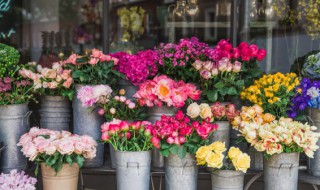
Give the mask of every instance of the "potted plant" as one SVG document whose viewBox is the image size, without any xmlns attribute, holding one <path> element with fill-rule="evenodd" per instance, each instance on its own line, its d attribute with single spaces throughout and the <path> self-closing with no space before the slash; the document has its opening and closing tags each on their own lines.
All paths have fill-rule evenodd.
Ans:
<svg viewBox="0 0 320 190">
<path fill-rule="evenodd" d="M 198 121 L 191 122 L 189 117 L 184 115 L 180 109 L 174 116 L 170 116 L 162 115 L 160 120 L 154 123 L 152 133 L 152 142 L 155 147 L 159 149 L 162 155 L 166 157 L 165 162 L 166 188 L 171 190 L 180 189 L 188 189 L 193 190 L 197 189 L 197 183 L 198 169 L 195 163 L 195 154 L 199 147 L 207 143 L 210 136 L 218 126 L 207 121 L 197 122 Z M 187 181 L 184 179 L 190 179 Z"/>
<path fill-rule="evenodd" d="M 236 110 L 235 105 L 230 103 L 222 106 L 220 102 L 217 102 L 211 105 L 204 103 L 199 104 L 197 103 L 193 103 L 188 106 L 187 110 L 187 114 L 191 119 L 200 121 L 202 120 L 206 120 L 206 119 L 217 124 L 218 126 L 217 130 L 215 131 L 214 135 L 211 136 L 209 140 L 210 143 L 217 141 L 225 142 L 225 147 L 229 148 L 230 137 L 231 127 L 230 121 L 231 121 L 238 115 L 239 115 L 240 110 Z"/>
<path fill-rule="evenodd" d="M 0 92 L 0 138 L 6 148 L 2 151 L 0 172 L 9 173 L 12 169 L 23 170 L 27 168 L 27 161 L 16 146 L 20 136 L 27 131 L 29 123 L 29 116 L 32 114 L 28 107 L 28 102 L 33 99 L 32 92 L 33 85 L 31 81 L 23 79 L 19 74 L 19 70 L 24 66 L 19 64 L 20 58 L 19 52 L 12 47 L 0 43 Z"/>
<path fill-rule="evenodd" d="M 113 119 L 117 119 L 129 121 L 135 121 L 142 120 L 147 117 L 144 109 L 139 105 L 135 99 L 127 99 L 125 95 L 126 91 L 122 88 L 116 95 L 109 86 L 105 85 L 100 85 L 92 87 L 90 86 L 85 86 L 81 88 L 78 92 L 78 98 L 82 103 L 85 106 L 89 107 L 89 111 L 92 110 L 97 109 L 99 115 L 104 116 L 107 121 L 112 121 Z M 116 167 L 116 163 L 114 154 L 114 150 L 112 146 L 110 146 L 111 165 L 112 169 Z"/>
<path fill-rule="evenodd" d="M 37 166 L 35 172 L 37 176 L 40 165 L 43 179 L 42 178 L 44 190 L 54 190 L 58 189 L 73 190 L 77 190 L 79 169 L 83 166 L 85 159 L 93 159 L 96 155 L 96 149 L 97 143 L 92 137 L 85 135 L 81 136 L 72 134 L 66 131 L 55 131 L 47 129 L 40 129 L 36 127 L 32 127 L 29 132 L 21 136 L 18 146 L 22 147 L 21 151 L 30 161 L 35 162 Z"/>
<path fill-rule="evenodd" d="M 151 151 L 153 147 L 151 140 L 152 138 L 151 134 L 152 130 L 152 126 L 150 122 L 144 121 L 140 121 L 130 122 L 114 119 L 110 122 L 106 122 L 101 126 L 102 136 L 102 141 L 107 142 L 111 144 L 115 150 L 117 182 L 117 190 L 125 190 L 129 189 L 136 190 L 149 190 L 150 175 L 151 161 Z"/>
<path fill-rule="evenodd" d="M 320 81 L 316 80 L 312 80 L 308 78 L 302 79 L 300 85 L 296 89 L 296 95 L 291 99 L 292 105 L 288 113 L 289 116 L 296 120 L 300 120 L 304 119 L 306 114 L 310 123 L 311 123 L 317 127 L 317 132 L 320 132 L 320 125 L 319 121 L 320 111 L 319 112 L 320 104 L 320 93 L 319 89 L 320 85 Z M 311 175 L 319 177 L 320 175 L 320 167 L 319 163 L 320 153 L 319 148 L 315 153 L 315 154 L 313 159 L 308 158 L 308 171 Z M 320 141 L 318 141 L 317 145 L 320 146 Z"/>
<path fill-rule="evenodd" d="M 199 89 L 198 91 L 196 86 L 190 83 L 186 83 L 182 81 L 177 82 L 170 78 L 165 75 L 161 75 L 156 77 L 152 80 L 148 80 L 140 85 L 138 91 L 134 96 L 138 101 L 141 106 L 145 106 L 149 107 L 148 112 L 150 116 L 149 119 L 150 122 L 154 123 L 155 121 L 160 119 L 161 115 L 165 114 L 171 116 L 175 114 L 177 108 L 181 108 L 190 100 L 199 100 L 201 92 Z M 153 166 L 158 167 L 164 167 L 164 159 L 156 149 L 154 149 L 153 154 Z"/>
<path fill-rule="evenodd" d="M 32 190 L 36 190 L 36 188 L 35 186 L 37 182 L 37 179 L 29 176 L 23 171 L 19 172 L 16 170 L 11 170 L 9 174 L 0 173 L 0 189 L 4 190 L 7 189 L 14 189 Z"/>
<path fill-rule="evenodd" d="M 244 190 L 244 175 L 250 167 L 250 157 L 245 153 L 241 152 L 239 148 L 231 147 L 228 151 L 227 156 L 225 156 L 227 148 L 225 146 L 225 142 L 217 141 L 207 146 L 200 147 L 196 153 L 196 159 L 198 165 L 203 165 L 212 168 L 211 180 L 212 186 L 212 190 L 225 190 L 229 189 L 238 190 Z"/>
<path fill-rule="evenodd" d="M 71 69 L 71 75 L 74 80 L 76 93 L 76 97 L 79 97 L 78 90 L 85 85 L 89 86 L 102 85 L 109 85 L 114 88 L 117 83 L 118 79 L 124 77 L 114 68 L 118 63 L 118 59 L 111 56 L 103 54 L 102 52 L 96 49 L 93 49 L 90 54 L 83 56 L 72 54 L 68 59 L 63 62 L 66 68 Z M 97 110 L 93 110 L 88 113 L 88 106 L 82 106 L 81 101 L 77 98 L 73 98 L 73 129 L 75 134 L 83 135 L 86 134 L 92 137 L 97 140 L 101 137 L 101 132 L 98 127 L 104 122 L 103 118 L 98 115 Z M 104 145 L 99 142 L 97 150 L 97 156 L 93 159 L 85 163 L 85 167 L 99 167 L 103 165 L 103 161 Z M 98 87 L 97 89 L 102 89 Z"/>
<path fill-rule="evenodd" d="M 118 85 L 119 83 L 119 89 L 125 89 L 127 98 L 131 98 L 135 94 L 138 89 L 138 85 L 144 82 L 149 79 L 151 79 L 157 74 L 158 70 L 156 63 L 158 59 L 158 54 L 153 50 L 144 50 L 139 52 L 136 54 L 131 54 L 124 52 L 118 52 L 111 55 L 119 59 L 118 66 L 117 64 L 116 68 L 119 72 L 125 75 L 126 79 L 120 79 Z"/>
<path fill-rule="evenodd" d="M 265 184 L 264 188 L 267 190 L 275 189 L 275 188 L 292 190 L 297 189 L 299 158 L 299 153 L 304 152 L 308 157 L 312 158 L 315 151 L 319 148 L 316 144 L 320 136 L 320 133 L 315 133 L 316 127 L 301 123 L 297 121 L 294 121 L 290 118 L 281 118 L 277 121 L 275 116 L 269 113 L 263 113 L 263 109 L 260 106 L 256 105 L 253 107 L 243 107 L 239 117 L 236 117 L 232 123 L 235 128 L 240 131 L 240 133 L 245 140 L 258 151 L 264 153 L 264 178 Z"/>
<path fill-rule="evenodd" d="M 41 95 L 40 123 L 41 128 L 47 128 L 53 130 L 64 130 L 68 131 L 69 129 L 71 118 L 71 105 L 69 100 L 72 100 L 74 94 L 73 85 L 73 80 L 71 76 L 71 69 L 65 69 L 61 63 L 57 62 L 52 64 L 52 68 L 42 68 L 42 66 L 35 63 L 37 62 L 29 62 L 27 68 L 21 69 L 20 73 L 22 76 L 31 80 L 36 84 L 37 84 L 34 89 L 35 92 Z"/>
</svg>

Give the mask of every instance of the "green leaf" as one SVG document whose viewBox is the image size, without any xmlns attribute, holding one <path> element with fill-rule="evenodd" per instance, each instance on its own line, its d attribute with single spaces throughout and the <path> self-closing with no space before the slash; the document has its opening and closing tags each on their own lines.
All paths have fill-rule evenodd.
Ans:
<svg viewBox="0 0 320 190">
<path fill-rule="evenodd" d="M 81 155 L 76 155 L 75 160 L 75 161 L 81 169 L 81 167 L 82 167 L 85 160 L 83 156 Z"/>
<path fill-rule="evenodd" d="M 60 154 L 61 153 L 57 152 L 53 155 L 51 155 L 48 159 L 47 158 L 45 162 L 47 166 L 53 167 L 51 166 L 55 165 L 58 160 Z"/>
<path fill-rule="evenodd" d="M 209 100 L 209 101 L 216 102 L 217 98 L 218 100 L 218 95 L 217 91 L 209 91 L 207 92 L 207 96 Z"/>
<path fill-rule="evenodd" d="M 73 161 L 70 155 L 67 155 L 66 157 L 66 161 L 71 167 L 73 163 Z"/>
<path fill-rule="evenodd" d="M 162 149 L 161 151 L 160 149 L 161 154 L 165 157 L 168 157 L 170 153 L 169 149 Z"/>
<path fill-rule="evenodd" d="M 161 143 L 161 149 L 168 149 L 170 146 L 170 144 L 166 143 Z"/>
<path fill-rule="evenodd" d="M 181 159 L 185 158 L 185 157 L 187 153 L 187 148 L 184 146 L 180 146 L 178 151 L 178 155 L 180 158 Z"/>
<path fill-rule="evenodd" d="M 169 149 L 172 154 L 177 155 L 178 154 L 179 146 L 175 144 L 174 144 L 169 148 L 171 149 Z"/>
<path fill-rule="evenodd" d="M 220 89 L 224 87 L 225 86 L 224 82 L 220 81 L 214 85 L 215 88 Z"/>
<path fill-rule="evenodd" d="M 232 95 L 237 95 L 238 94 L 236 89 L 234 87 L 230 87 L 229 89 L 228 87 L 227 94 Z"/>
</svg>

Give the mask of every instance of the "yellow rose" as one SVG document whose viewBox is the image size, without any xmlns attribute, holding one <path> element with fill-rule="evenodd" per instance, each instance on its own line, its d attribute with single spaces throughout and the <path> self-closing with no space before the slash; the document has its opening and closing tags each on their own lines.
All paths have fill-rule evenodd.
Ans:
<svg viewBox="0 0 320 190">
<path fill-rule="evenodd" d="M 211 153 L 207 155 L 206 159 L 205 159 L 207 163 L 207 166 L 210 167 L 220 169 L 223 165 L 223 163 L 224 155 L 220 153 L 216 153 L 212 152 Z"/>
<path fill-rule="evenodd" d="M 198 165 L 205 165 L 206 164 L 206 160 L 203 158 L 196 158 L 197 164 Z"/>
<path fill-rule="evenodd" d="M 233 158 L 232 163 L 236 170 L 239 170 L 245 173 L 246 173 L 247 170 L 250 166 L 250 156 L 249 156 L 245 153 L 243 153 L 241 154 L 234 159 Z"/>
<path fill-rule="evenodd" d="M 207 146 L 203 146 L 199 148 L 196 153 L 196 158 L 199 159 L 205 159 L 208 153 L 211 152 L 210 148 Z"/>
<path fill-rule="evenodd" d="M 263 119 L 265 123 L 269 123 L 275 120 L 275 116 L 269 113 L 265 113 L 267 114 L 263 114 Z"/>
<path fill-rule="evenodd" d="M 233 147 L 231 147 L 228 152 L 228 156 L 230 159 L 230 160 L 234 159 L 240 155 L 241 153 L 242 155 L 242 153 L 239 148 Z"/>
<path fill-rule="evenodd" d="M 211 118 L 212 116 L 212 112 L 210 106 L 207 104 L 203 104 L 205 103 L 201 104 L 200 105 L 200 116 L 202 119 Z"/>
<path fill-rule="evenodd" d="M 208 146 L 210 149 L 210 150 L 215 152 L 216 153 L 222 153 L 226 151 L 225 142 L 217 141 Z"/>
</svg>

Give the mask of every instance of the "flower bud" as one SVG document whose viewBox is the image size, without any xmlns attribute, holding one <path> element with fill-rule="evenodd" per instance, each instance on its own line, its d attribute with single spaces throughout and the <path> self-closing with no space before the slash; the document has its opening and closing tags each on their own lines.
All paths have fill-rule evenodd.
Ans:
<svg viewBox="0 0 320 190">
<path fill-rule="evenodd" d="M 109 110 L 112 115 L 114 115 L 116 113 L 116 109 L 114 108 L 110 108 L 110 110 Z"/>
<path fill-rule="evenodd" d="M 98 110 L 98 114 L 101 116 L 103 116 L 105 114 L 105 110 L 101 108 Z"/>
<path fill-rule="evenodd" d="M 126 93 L 125 89 L 120 89 L 119 91 L 119 95 L 124 96 Z"/>
</svg>

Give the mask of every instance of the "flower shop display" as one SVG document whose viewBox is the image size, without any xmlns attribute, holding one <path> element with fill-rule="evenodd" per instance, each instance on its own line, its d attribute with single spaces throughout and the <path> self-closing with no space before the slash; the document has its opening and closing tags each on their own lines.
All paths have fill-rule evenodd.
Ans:
<svg viewBox="0 0 320 190">
<path fill-rule="evenodd" d="M 148 80 L 143 83 L 139 86 L 139 90 L 134 96 L 138 101 L 141 106 L 145 106 L 149 107 L 148 112 L 150 116 L 149 119 L 152 123 L 160 119 L 161 115 L 165 114 L 171 116 L 175 114 L 177 108 L 182 108 L 185 104 L 188 99 L 193 100 L 199 100 L 201 92 L 199 89 L 198 91 L 196 86 L 190 83 L 186 83 L 182 81 L 175 81 L 165 75 L 161 75 L 156 77 L 152 80 Z M 162 157 L 157 149 L 153 149 L 153 166 L 158 167 L 164 167 L 164 158 Z"/>
<path fill-rule="evenodd" d="M 265 49 L 260 49 L 254 44 L 249 45 L 248 43 L 242 42 L 239 46 L 234 48 L 228 40 L 221 40 L 214 49 L 209 49 L 207 53 L 208 59 L 206 60 L 197 60 L 193 63 L 193 67 L 200 73 L 200 85 L 203 92 L 202 95 L 203 100 L 212 102 L 221 101 L 225 101 L 233 97 L 239 96 L 243 86 L 251 85 L 254 79 L 261 76 L 262 71 L 256 62 L 263 60 L 266 54 Z"/>
<path fill-rule="evenodd" d="M 237 110 L 236 109 L 234 104 L 229 103 L 225 105 L 223 105 L 219 102 L 217 102 L 211 105 L 204 103 L 199 104 L 195 103 L 190 104 L 187 109 L 187 114 L 191 119 L 198 120 L 207 120 L 215 123 L 219 126 L 218 127 L 213 136 L 210 137 L 209 142 L 211 143 L 216 141 L 220 141 L 225 142 L 227 148 L 229 147 L 230 135 L 231 126 L 230 121 L 232 121 L 233 120 L 235 116 L 239 115 L 239 111 Z"/>
<path fill-rule="evenodd" d="M 21 136 L 18 146 L 22 147 L 21 151 L 30 161 L 35 162 L 37 166 L 36 171 L 36 175 L 41 164 L 41 171 L 43 178 L 43 186 L 45 190 L 54 190 L 58 189 L 73 190 L 77 190 L 79 169 L 83 166 L 85 159 L 93 159 L 96 155 L 96 149 L 97 143 L 93 138 L 86 135 L 81 136 L 72 134 L 66 131 L 62 131 L 62 132 L 45 129 L 40 129 L 36 127 L 32 127 L 29 132 Z"/>
<path fill-rule="evenodd" d="M 52 68 L 44 68 L 40 65 L 38 65 L 34 62 L 29 63 L 27 68 L 20 70 L 20 74 L 25 78 L 31 79 L 35 85 L 34 91 L 41 95 L 41 109 L 39 110 L 40 114 L 40 127 L 55 130 L 69 130 L 71 118 L 71 105 L 70 101 L 74 97 L 73 80 L 71 74 L 71 70 L 63 67 L 62 63 L 57 62 L 52 64 Z"/>
<path fill-rule="evenodd" d="M 320 133 L 315 133 L 316 127 L 294 121 L 290 118 L 281 118 L 277 121 L 275 116 L 269 113 L 263 113 L 264 110 L 256 104 L 254 107 L 243 107 L 239 117 L 236 117 L 232 123 L 235 128 L 240 131 L 241 134 L 247 142 L 251 144 L 257 151 L 264 152 L 265 157 L 264 161 L 265 183 L 265 189 L 270 190 L 275 188 L 275 187 L 283 189 L 297 189 L 299 158 L 299 153 L 304 152 L 308 157 L 313 158 L 314 152 L 320 147 L 316 145 L 320 135 Z M 284 178 L 288 183 L 283 183 Z M 279 177 L 279 176 L 281 176 L 281 181 Z"/>
<path fill-rule="evenodd" d="M 194 155 L 200 146 L 204 145 L 208 140 L 208 139 L 217 128 L 217 124 L 213 124 L 206 121 L 199 122 L 197 121 L 191 122 L 189 117 L 184 115 L 180 109 L 174 116 L 161 115 L 161 120 L 154 122 L 152 133 L 152 142 L 155 147 L 159 149 L 162 155 L 166 157 L 165 162 L 166 185 L 166 189 L 197 189 L 197 173 L 198 169 L 195 164 L 195 159 Z"/>
<path fill-rule="evenodd" d="M 19 70 L 24 67 L 19 62 L 20 56 L 18 50 L 14 49 L 14 48 L 0 43 L 1 52 L 0 53 L 0 138 L 6 148 L 2 151 L 1 160 L 0 171 L 4 173 L 9 173 L 12 169 L 23 170 L 27 168 L 27 160 L 18 149 L 16 146 L 20 136 L 26 132 L 29 124 L 29 117 L 31 113 L 28 107 L 28 101 L 33 100 L 32 91 L 33 85 L 31 81 L 24 79 L 19 75 Z"/>
<path fill-rule="evenodd" d="M 144 82 L 148 79 L 152 79 L 157 73 L 158 69 L 156 63 L 158 59 L 158 55 L 155 51 L 151 50 L 144 50 L 137 53 L 133 55 L 125 52 L 118 52 L 111 55 L 119 59 L 119 62 L 116 68 L 118 71 L 126 76 L 126 80 L 122 79 L 119 80 L 119 89 L 125 89 L 127 93 L 127 97 L 130 98 L 135 94 L 138 89 L 139 84 Z"/>
<path fill-rule="evenodd" d="M 82 102 L 83 106 L 89 107 L 89 111 L 92 111 L 92 109 L 97 109 L 99 115 L 104 116 L 107 121 L 111 121 L 114 119 L 119 119 L 128 121 L 132 121 L 141 120 L 147 117 L 145 111 L 135 100 L 131 100 L 126 98 L 126 93 L 124 89 L 119 90 L 117 94 L 112 93 L 112 89 L 106 85 L 102 85 L 98 86 L 93 87 L 89 86 L 85 86 L 81 88 L 78 92 L 78 99 Z M 114 149 L 110 145 L 111 163 L 111 167 L 114 168 L 116 167 L 116 163 L 114 155 Z"/>
<path fill-rule="evenodd" d="M 206 61 L 208 58 L 209 46 L 205 43 L 199 42 L 198 38 L 194 37 L 188 39 L 181 39 L 177 44 L 169 43 L 166 44 L 162 43 L 157 47 L 155 49 L 160 59 L 157 61 L 158 69 L 158 73 L 166 75 L 171 78 L 177 81 L 182 80 L 186 82 L 196 83 L 200 80 L 200 76 L 198 72 L 194 68 L 192 65 L 196 60 Z"/>
<path fill-rule="evenodd" d="M 118 79 L 125 77 L 114 68 L 118 63 L 118 59 L 109 55 L 105 55 L 99 50 L 93 49 L 89 55 L 83 56 L 79 56 L 75 54 L 72 55 L 66 60 L 64 62 L 65 67 L 71 69 L 71 75 L 74 80 L 76 93 L 78 93 L 82 86 L 93 86 L 98 85 L 97 90 L 106 90 L 102 85 L 108 84 L 112 87 L 116 86 Z M 73 98 L 73 129 L 75 134 L 82 135 L 88 135 L 92 137 L 96 140 L 100 138 L 101 134 L 99 127 L 104 121 L 102 117 L 98 113 L 97 109 L 89 112 L 87 106 L 82 106 L 82 102 L 78 98 Z M 103 143 L 98 143 L 97 152 L 97 156 L 93 159 L 85 162 L 85 167 L 99 167 L 103 165 L 103 157 L 104 147 Z M 80 96 L 76 94 L 76 97 Z"/>
<path fill-rule="evenodd" d="M 257 104 L 261 106 L 265 112 L 274 115 L 278 119 L 282 117 L 288 117 L 287 111 L 289 110 L 292 103 L 290 100 L 295 94 L 295 89 L 300 83 L 299 79 L 295 73 L 289 73 L 285 74 L 279 73 L 274 74 L 265 75 L 259 79 L 254 81 L 254 84 L 245 89 L 241 93 L 241 98 L 250 102 L 253 104 Z"/>
<path fill-rule="evenodd" d="M 316 131 L 320 133 L 320 105 L 319 107 L 320 93 L 319 89 L 320 87 L 320 81 L 315 80 L 311 80 L 308 78 L 303 78 L 300 85 L 296 89 L 296 95 L 290 100 L 293 104 L 288 112 L 288 116 L 289 115 L 296 120 L 303 120 L 307 111 L 307 117 L 308 121 L 317 127 Z M 308 172 L 312 175 L 319 177 L 320 175 L 320 150 L 318 149 L 315 153 L 313 159 L 308 159 Z M 316 145 L 320 146 L 320 141 L 318 141 Z"/>
<path fill-rule="evenodd" d="M 115 150 L 117 181 L 117 190 L 125 190 L 129 189 L 136 190 L 149 190 L 150 173 L 151 163 L 151 150 L 153 147 L 154 138 L 151 135 L 153 129 L 151 123 L 147 121 L 140 121 L 130 122 L 114 119 L 110 122 L 106 122 L 101 126 L 102 136 L 102 141 L 107 142 L 111 144 Z"/>
<path fill-rule="evenodd" d="M 221 190 L 225 189 L 242 190 L 244 189 L 244 175 L 247 171 L 250 166 L 250 158 L 247 154 L 242 152 L 239 148 L 233 147 L 229 148 L 228 153 L 225 153 L 227 149 L 224 142 L 217 141 L 207 146 L 200 147 L 196 153 L 196 159 L 198 165 L 203 165 L 209 167 L 213 169 L 211 176 L 212 190 Z"/>
<path fill-rule="evenodd" d="M 19 172 L 16 170 L 11 170 L 9 174 L 5 174 L 1 173 L 0 176 L 0 190 L 36 190 L 36 188 L 35 186 L 37 182 L 37 179 L 29 176 L 23 171 Z"/>
</svg>

